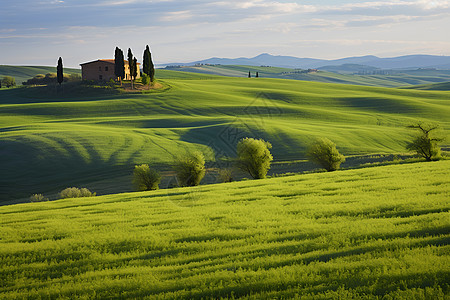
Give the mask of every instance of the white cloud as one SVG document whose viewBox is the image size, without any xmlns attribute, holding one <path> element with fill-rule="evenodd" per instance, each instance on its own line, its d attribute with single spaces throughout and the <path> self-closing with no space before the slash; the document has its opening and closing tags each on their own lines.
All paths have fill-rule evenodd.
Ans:
<svg viewBox="0 0 450 300">
<path fill-rule="evenodd" d="M 168 22 L 174 22 L 185 21 L 194 18 L 194 14 L 191 13 L 191 11 L 187 10 L 183 11 L 181 11 L 169 12 L 167 13 L 163 16 L 159 18 L 161 21 Z"/>
<path fill-rule="evenodd" d="M 60 4 L 52 0 L 45 1 L 46 6 L 30 0 L 16 0 L 0 10 L 0 48 L 8 59 L 19 55 L 18 49 L 36 49 L 52 59 L 62 53 L 72 65 L 94 58 L 110 57 L 115 46 L 137 50 L 137 56 L 144 43 L 150 43 L 158 62 L 189 61 L 213 56 L 232 57 L 256 55 L 263 52 L 324 58 L 340 56 L 401 52 L 428 49 L 431 53 L 450 54 L 450 38 L 442 34 L 442 28 L 450 28 L 450 0 L 390 0 L 364 1 L 344 4 L 340 1 L 326 1 L 327 5 L 314 3 L 308 6 L 297 0 L 233 0 L 227 1 L 187 0 L 183 1 L 167 0 L 66 0 Z M 57 48 L 47 46 L 54 42 L 59 43 Z M 18 10 L 19 3 L 23 10 Z M 23 61 L 23 57 L 15 60 Z"/>
</svg>

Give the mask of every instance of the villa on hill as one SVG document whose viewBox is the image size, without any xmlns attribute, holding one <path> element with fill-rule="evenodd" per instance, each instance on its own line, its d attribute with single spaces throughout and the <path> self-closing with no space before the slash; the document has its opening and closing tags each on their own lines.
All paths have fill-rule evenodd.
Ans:
<svg viewBox="0 0 450 300">
<path fill-rule="evenodd" d="M 99 60 L 84 63 L 80 64 L 82 71 L 82 80 L 107 81 L 111 79 L 116 80 L 115 71 L 115 59 L 97 59 Z M 128 61 L 124 61 L 125 72 L 125 76 L 124 80 L 129 80 L 131 79 L 129 66 Z M 140 63 L 137 63 L 137 68 L 138 70 L 136 78 L 140 78 Z"/>
</svg>

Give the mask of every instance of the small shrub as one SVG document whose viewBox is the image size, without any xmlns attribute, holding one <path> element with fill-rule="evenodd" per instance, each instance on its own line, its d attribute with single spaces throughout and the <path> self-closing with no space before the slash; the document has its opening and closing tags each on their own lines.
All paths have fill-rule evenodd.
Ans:
<svg viewBox="0 0 450 300">
<path fill-rule="evenodd" d="M 320 138 L 313 143 L 310 147 L 307 152 L 307 156 L 308 156 L 310 160 L 320 165 L 328 171 L 334 171 L 340 168 L 341 163 L 345 162 L 345 157 L 341 154 L 340 154 L 336 148 L 336 146 L 333 142 L 326 138 Z"/>
<path fill-rule="evenodd" d="M 270 167 L 273 157 L 270 152 L 272 145 L 262 139 L 244 138 L 239 141 L 237 145 L 237 155 L 238 153 L 237 164 L 238 168 L 249 173 L 253 179 L 260 179 L 265 178 Z"/>
<path fill-rule="evenodd" d="M 47 73 L 46 75 L 40 74 L 35 75 L 33 78 L 29 79 L 25 82 L 23 82 L 23 85 L 45 85 L 54 84 L 58 83 L 57 78 L 57 73 Z M 78 74 L 64 74 L 63 77 L 63 82 L 70 82 L 81 81 L 81 76 Z"/>
<path fill-rule="evenodd" d="M 144 191 L 155 190 L 159 189 L 159 184 L 161 180 L 160 174 L 156 171 L 152 169 L 146 164 L 136 165 L 133 174 L 133 185 L 137 191 Z"/>
<path fill-rule="evenodd" d="M 68 77 L 70 82 L 78 82 L 82 80 L 80 79 L 82 79 L 80 74 L 71 73 Z"/>
<path fill-rule="evenodd" d="M 175 163 L 175 170 L 177 174 L 177 178 L 180 186 L 197 186 L 205 175 L 205 160 L 204 155 L 200 152 L 194 152 L 194 153 L 184 156 L 178 159 Z"/>
<path fill-rule="evenodd" d="M 49 201 L 49 199 L 45 197 L 43 196 L 45 195 L 39 194 L 32 194 L 34 195 L 30 196 L 30 202 L 40 202 Z"/>
<path fill-rule="evenodd" d="M 143 75 L 142 73 L 141 81 L 143 85 L 148 85 L 150 82 L 150 76 L 148 76 L 148 75 L 144 73 Z"/>
<path fill-rule="evenodd" d="M 228 182 L 232 182 L 233 180 L 233 174 L 232 169 L 228 168 L 224 169 L 220 169 L 218 172 L 218 175 L 221 182 L 225 183 Z"/>
<path fill-rule="evenodd" d="M 81 188 L 81 189 L 74 187 L 70 187 L 72 188 L 67 188 L 60 192 L 60 197 L 61 199 L 70 198 L 90 197 L 96 196 L 96 193 L 92 193 L 89 189 L 85 188 Z"/>
</svg>

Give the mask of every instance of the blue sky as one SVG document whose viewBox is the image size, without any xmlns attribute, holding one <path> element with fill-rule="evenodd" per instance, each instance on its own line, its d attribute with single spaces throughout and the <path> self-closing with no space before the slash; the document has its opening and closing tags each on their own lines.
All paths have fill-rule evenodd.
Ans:
<svg viewBox="0 0 450 300">
<path fill-rule="evenodd" d="M 56 65 L 57 57 L 62 56 L 65 66 L 76 67 L 81 63 L 99 58 L 112 58 L 116 45 L 125 50 L 130 47 L 140 61 L 145 45 L 150 45 L 155 63 L 186 62 L 213 57 L 252 57 L 262 53 L 331 59 L 353 56 L 374 55 L 385 57 L 414 54 L 450 55 L 450 0 L 379 0 L 375 1 L 283 0 L 266 0 L 218 1 L 190 0 L 181 1 L 165 0 L 13 0 L 0 0 L 0 64 L 27 65 Z"/>
</svg>

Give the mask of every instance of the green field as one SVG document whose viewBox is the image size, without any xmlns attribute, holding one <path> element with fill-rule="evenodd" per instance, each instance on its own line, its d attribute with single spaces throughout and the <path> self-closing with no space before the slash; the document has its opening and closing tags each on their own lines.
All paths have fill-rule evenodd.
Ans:
<svg viewBox="0 0 450 300">
<path fill-rule="evenodd" d="M 123 194 L 0 207 L 0 299 L 72 298 L 97 299 L 142 298 L 157 299 L 192 298 L 217 299 L 221 298 L 280 299 L 296 298 L 309 299 L 448 299 L 450 291 L 450 202 L 450 161 L 441 161 L 302 175 L 148 192 Z"/>
<path fill-rule="evenodd" d="M 56 73 L 56 64 L 54 67 L 42 66 L 16 66 L 0 65 L 0 78 L 3 78 L 5 76 L 10 76 L 14 77 L 17 85 L 22 85 L 22 82 L 26 81 L 31 78 L 38 74 Z M 81 69 L 77 69 L 65 68 L 64 71 L 65 74 L 81 74 Z"/>
<path fill-rule="evenodd" d="M 26 201 L 31 194 L 40 192 L 55 198 L 58 192 L 69 186 L 84 186 L 100 194 L 132 191 L 131 174 L 135 164 L 148 163 L 169 174 L 175 156 L 194 150 L 204 151 L 210 168 L 223 167 L 217 156 L 234 156 L 237 141 L 244 137 L 263 138 L 273 144 L 272 152 L 276 163 L 304 160 L 307 145 L 317 137 L 326 137 L 334 141 L 344 155 L 359 155 L 404 153 L 406 143 L 412 139 L 413 133 L 404 126 L 419 119 L 439 122 L 445 130 L 450 130 L 450 94 L 445 91 L 414 90 L 332 84 L 261 78 L 236 78 L 158 70 L 158 77 L 165 88 L 147 93 L 122 93 L 109 89 L 66 85 L 60 90 L 50 87 L 39 87 L 4 89 L 0 92 L 0 163 L 2 170 L 0 177 L 0 202 Z M 284 173 L 281 168 L 276 173 Z"/>
<path fill-rule="evenodd" d="M 265 78 L 292 79 L 297 80 L 330 83 L 350 84 L 370 86 L 393 87 L 399 87 L 440 83 L 450 81 L 450 70 L 429 70 L 425 69 L 396 71 L 392 70 L 386 71 L 393 74 L 385 75 L 368 75 L 346 74 L 319 70 L 319 72 L 307 73 L 301 73 L 301 70 L 295 69 L 271 67 L 260 67 L 232 65 L 202 65 L 200 66 L 187 66 L 179 68 L 171 68 L 170 70 L 193 73 L 238 77 L 247 77 L 249 70 L 254 78 L 257 71 L 260 77 Z"/>
</svg>

